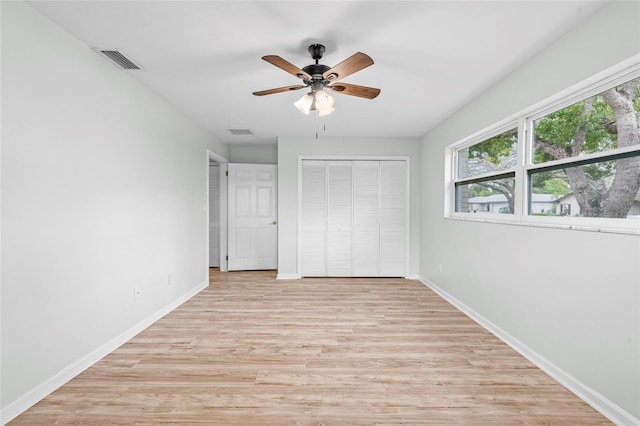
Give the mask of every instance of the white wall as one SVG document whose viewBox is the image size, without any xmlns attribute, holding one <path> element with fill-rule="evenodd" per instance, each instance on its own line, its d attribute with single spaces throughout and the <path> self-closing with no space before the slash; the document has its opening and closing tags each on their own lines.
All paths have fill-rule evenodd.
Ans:
<svg viewBox="0 0 640 426">
<path fill-rule="evenodd" d="M 298 170 L 298 155 L 371 156 L 409 156 L 411 172 L 410 177 L 411 191 L 410 224 L 411 228 L 410 243 L 410 256 L 409 275 L 417 276 L 419 264 L 420 204 L 421 177 L 420 172 L 420 145 L 418 140 L 409 138 L 322 138 L 318 140 L 313 138 L 279 138 L 278 146 L 278 277 L 292 277 L 298 275 L 297 266 Z"/>
<path fill-rule="evenodd" d="M 420 272 L 423 279 L 429 281 L 510 338 L 557 373 L 585 397 L 620 423 L 629 424 L 640 417 L 640 240 L 638 236 L 460 221 L 443 219 L 445 147 L 618 63 L 640 53 L 639 2 L 615 2 L 608 5 L 426 135 L 422 144 L 422 227 Z"/>
<path fill-rule="evenodd" d="M 112 65 L 23 2 L 2 2 L 2 181 L 1 398 L 4 422 L 21 411 L 102 351 L 152 316 L 207 285 L 206 208 L 207 148 L 228 158 L 228 148 L 126 74 Z M 141 289 L 140 299 L 134 302 L 134 287 Z M 173 274 L 173 284 L 168 286 L 167 274 Z"/>
<path fill-rule="evenodd" d="M 230 146 L 230 162 L 233 163 L 260 164 L 277 164 L 277 145 L 267 145 L 265 146 L 257 145 L 255 146 Z"/>
</svg>

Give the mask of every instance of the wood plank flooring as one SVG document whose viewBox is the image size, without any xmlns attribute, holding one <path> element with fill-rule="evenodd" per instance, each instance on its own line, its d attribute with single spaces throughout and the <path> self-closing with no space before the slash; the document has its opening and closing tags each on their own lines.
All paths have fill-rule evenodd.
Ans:
<svg viewBox="0 0 640 426">
<path fill-rule="evenodd" d="M 94 425 L 221 424 L 320 425 L 425 424 L 505 425 L 534 424 L 580 425 L 611 424 L 604 417 L 419 282 L 401 279 L 308 279 L 276 282 L 274 272 L 221 273 L 211 270 L 211 286 L 56 391 L 9 424 L 20 425 L 79 424 Z"/>
</svg>

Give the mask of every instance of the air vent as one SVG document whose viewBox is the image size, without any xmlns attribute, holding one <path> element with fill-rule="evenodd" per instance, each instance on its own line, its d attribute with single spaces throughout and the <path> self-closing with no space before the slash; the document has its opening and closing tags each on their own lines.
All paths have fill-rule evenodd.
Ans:
<svg viewBox="0 0 640 426">
<path fill-rule="evenodd" d="M 253 134 L 250 129 L 228 129 L 231 134 L 234 135 L 253 135 Z"/>
<path fill-rule="evenodd" d="M 97 51 L 118 65 L 122 69 L 134 70 L 138 70 L 141 68 L 134 63 L 134 62 L 119 51 L 115 50 L 98 50 Z"/>
</svg>

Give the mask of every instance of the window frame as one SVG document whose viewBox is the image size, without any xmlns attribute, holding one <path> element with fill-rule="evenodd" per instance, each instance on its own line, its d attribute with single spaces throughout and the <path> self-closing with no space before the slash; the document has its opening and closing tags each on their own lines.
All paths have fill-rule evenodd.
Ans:
<svg viewBox="0 0 640 426">
<path fill-rule="evenodd" d="M 445 164 L 445 218 L 450 219 L 570 229 L 589 231 L 622 233 L 640 235 L 640 217 L 614 218 L 601 218 L 566 216 L 538 216 L 530 213 L 532 195 L 530 182 L 533 175 L 542 171 L 558 169 L 568 165 L 577 166 L 634 156 L 640 156 L 640 145 L 619 148 L 541 163 L 534 163 L 534 122 L 548 115 L 628 81 L 640 76 L 640 57 L 628 61 L 561 92 L 529 108 L 477 132 L 447 147 L 445 155 L 448 159 Z M 518 136 L 516 165 L 512 168 L 466 178 L 458 178 L 458 159 L 460 151 L 482 142 L 517 127 Z M 493 178 L 507 177 L 511 173 L 515 174 L 514 197 L 514 214 L 508 214 L 461 212 L 456 211 L 457 196 L 456 189 L 462 184 L 468 184 Z"/>
</svg>

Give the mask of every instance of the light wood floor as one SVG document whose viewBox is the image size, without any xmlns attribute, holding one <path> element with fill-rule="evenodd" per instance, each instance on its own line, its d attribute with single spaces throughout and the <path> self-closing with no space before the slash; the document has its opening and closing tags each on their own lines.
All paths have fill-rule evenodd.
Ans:
<svg viewBox="0 0 640 426">
<path fill-rule="evenodd" d="M 548 424 L 579 425 L 610 424 L 605 418 L 419 282 L 400 279 L 308 279 L 293 281 L 276 281 L 274 272 L 221 273 L 211 270 L 211 286 L 15 419 L 10 425 L 73 424 L 270 424 L 274 425 L 443 424 L 487 425 Z"/>
</svg>

